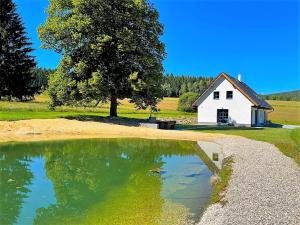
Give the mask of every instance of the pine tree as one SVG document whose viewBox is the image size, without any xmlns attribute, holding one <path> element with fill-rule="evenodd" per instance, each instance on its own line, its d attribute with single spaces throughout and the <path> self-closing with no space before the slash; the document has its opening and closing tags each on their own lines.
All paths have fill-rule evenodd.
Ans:
<svg viewBox="0 0 300 225">
<path fill-rule="evenodd" d="M 12 96 L 21 101 L 25 99 L 33 97 L 38 88 L 33 85 L 33 69 L 36 65 L 34 59 L 30 54 L 33 50 L 31 44 L 26 36 L 26 33 L 20 17 L 16 11 L 16 5 L 10 0 L 1 0 L 0 3 L 0 96 L 4 96 L 11 100 Z"/>
</svg>

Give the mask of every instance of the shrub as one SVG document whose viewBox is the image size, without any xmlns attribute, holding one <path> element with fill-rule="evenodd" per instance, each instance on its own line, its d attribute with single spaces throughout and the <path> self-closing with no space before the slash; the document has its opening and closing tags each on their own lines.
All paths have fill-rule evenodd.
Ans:
<svg viewBox="0 0 300 225">
<path fill-rule="evenodd" d="M 176 108 L 180 111 L 187 112 L 196 112 L 196 107 L 193 107 L 192 105 L 196 100 L 198 96 L 198 93 L 188 92 L 183 94 L 179 97 L 178 108 Z"/>
</svg>

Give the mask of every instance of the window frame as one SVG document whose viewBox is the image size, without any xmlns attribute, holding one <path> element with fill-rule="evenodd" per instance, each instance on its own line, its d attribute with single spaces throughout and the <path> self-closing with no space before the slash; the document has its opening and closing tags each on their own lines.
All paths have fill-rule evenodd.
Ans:
<svg viewBox="0 0 300 225">
<path fill-rule="evenodd" d="M 219 100 L 220 98 L 220 92 L 218 91 L 214 91 L 213 94 L 213 99 L 215 100 Z M 218 97 L 216 99 L 215 94 L 218 94 Z"/>
<path fill-rule="evenodd" d="M 226 99 L 230 99 L 229 100 L 233 99 L 233 91 L 226 91 Z M 231 97 L 228 97 L 228 93 L 231 93 Z"/>
</svg>

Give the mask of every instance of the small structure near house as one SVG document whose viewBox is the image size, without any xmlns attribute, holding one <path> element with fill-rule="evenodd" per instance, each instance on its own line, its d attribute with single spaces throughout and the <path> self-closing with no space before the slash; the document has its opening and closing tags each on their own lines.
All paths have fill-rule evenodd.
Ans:
<svg viewBox="0 0 300 225">
<path fill-rule="evenodd" d="M 274 109 L 269 104 L 258 96 L 258 94 L 242 81 L 240 75 L 237 79 L 223 72 L 212 82 L 212 83 L 208 89 L 192 104 L 198 108 L 198 124 L 209 125 L 228 124 L 236 126 L 262 126 L 266 124 L 268 119 L 268 113 Z"/>
<path fill-rule="evenodd" d="M 160 120 L 158 121 L 157 122 L 158 126 L 159 124 L 159 129 L 173 130 L 175 129 L 176 121 L 170 120 Z"/>
<path fill-rule="evenodd" d="M 140 123 L 140 126 L 143 127 L 158 129 L 174 130 L 175 129 L 176 121 L 174 120 L 156 120 L 156 118 L 152 117 L 151 119 L 149 118 L 148 122 L 144 123 Z"/>
</svg>

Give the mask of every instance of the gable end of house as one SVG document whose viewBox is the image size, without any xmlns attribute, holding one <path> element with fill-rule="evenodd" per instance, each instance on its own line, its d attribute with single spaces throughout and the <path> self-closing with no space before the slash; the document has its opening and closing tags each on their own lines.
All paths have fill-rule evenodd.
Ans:
<svg viewBox="0 0 300 225">
<path fill-rule="evenodd" d="M 209 87 L 204 92 L 193 104 L 193 106 L 198 106 L 206 99 L 207 95 L 215 86 L 219 80 L 223 78 L 230 82 L 233 86 L 235 88 L 240 92 L 252 103 L 254 107 L 260 108 L 268 110 L 273 110 L 273 107 L 268 104 L 267 102 L 260 98 L 256 92 L 243 82 L 240 81 L 223 72 L 222 71 L 215 79 Z"/>
</svg>

